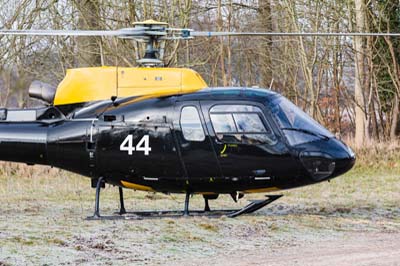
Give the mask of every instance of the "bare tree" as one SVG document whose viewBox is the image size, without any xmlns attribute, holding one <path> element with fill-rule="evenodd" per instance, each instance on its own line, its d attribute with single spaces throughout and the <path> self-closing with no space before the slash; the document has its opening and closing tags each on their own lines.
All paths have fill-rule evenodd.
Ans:
<svg viewBox="0 0 400 266">
<path fill-rule="evenodd" d="M 81 37 L 77 39 L 78 57 L 78 62 L 77 62 L 79 66 L 93 66 L 100 65 L 104 62 L 101 58 L 101 42 L 98 38 L 90 37 Z M 79 15 L 78 22 L 77 24 L 79 29 L 83 29 L 90 30 L 99 29 L 100 11 L 100 2 L 97 0 L 74 0 L 74 3 L 78 11 Z"/>
</svg>

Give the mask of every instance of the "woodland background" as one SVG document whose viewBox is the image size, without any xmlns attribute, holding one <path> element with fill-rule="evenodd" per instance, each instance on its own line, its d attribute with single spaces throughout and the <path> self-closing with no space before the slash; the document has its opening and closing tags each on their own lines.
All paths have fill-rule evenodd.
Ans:
<svg viewBox="0 0 400 266">
<path fill-rule="evenodd" d="M 400 93 L 400 38 L 387 37 L 245 37 L 199 38 L 188 41 L 177 41 L 167 44 L 165 66 L 189 67 L 198 71 L 210 86 L 249 86 L 270 87 L 286 96 L 339 136 L 354 138 L 357 147 L 373 140 L 398 140 L 400 133 L 399 101 Z M 321 1 L 301 0 L 296 1 L 282 0 L 220 0 L 214 1 L 202 0 L 159 0 L 155 1 L 139 0 L 0 0 L 0 29 L 117 29 L 132 26 L 132 22 L 152 19 L 168 22 L 171 27 L 186 27 L 204 31 L 318 32 L 400 32 L 400 2 L 396 0 L 325 0 Z M 136 66 L 133 42 L 107 37 L 20 37 L 0 36 L 0 106 L 25 107 L 41 104 L 28 98 L 27 89 L 33 80 L 41 80 L 57 86 L 68 68 L 107 65 Z"/>
</svg>

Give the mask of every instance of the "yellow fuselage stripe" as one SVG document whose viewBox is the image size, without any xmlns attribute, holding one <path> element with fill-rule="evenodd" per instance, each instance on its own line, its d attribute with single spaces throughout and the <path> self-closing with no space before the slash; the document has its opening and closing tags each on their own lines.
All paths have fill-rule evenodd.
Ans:
<svg viewBox="0 0 400 266">
<path fill-rule="evenodd" d="M 155 190 L 150 187 L 137 184 L 125 181 L 122 181 L 121 179 L 121 183 L 124 187 L 136 190 L 147 191 L 151 191 L 155 192 L 153 191 Z"/>
</svg>

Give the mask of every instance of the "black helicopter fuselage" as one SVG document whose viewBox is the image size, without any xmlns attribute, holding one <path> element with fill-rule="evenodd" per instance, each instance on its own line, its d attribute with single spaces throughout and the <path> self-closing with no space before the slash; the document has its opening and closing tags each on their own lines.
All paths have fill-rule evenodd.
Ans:
<svg viewBox="0 0 400 266">
<path fill-rule="evenodd" d="M 349 148 L 310 118 L 301 113 L 279 94 L 267 90 L 245 88 L 205 89 L 195 93 L 158 98 L 147 97 L 118 99 L 114 102 L 104 101 L 88 104 L 67 114 L 64 110 L 71 109 L 71 105 L 32 110 L 0 110 L 0 160 L 49 165 L 87 176 L 95 180 L 102 176 L 109 184 L 137 189 L 177 193 L 185 192 L 196 193 L 205 193 L 262 192 L 298 187 L 331 179 L 349 170 L 354 165 L 355 157 Z"/>
</svg>

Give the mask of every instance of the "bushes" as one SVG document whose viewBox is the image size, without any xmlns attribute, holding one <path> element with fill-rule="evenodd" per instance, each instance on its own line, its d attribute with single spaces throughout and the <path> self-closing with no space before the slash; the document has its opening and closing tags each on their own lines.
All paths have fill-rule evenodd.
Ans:
<svg viewBox="0 0 400 266">
<path fill-rule="evenodd" d="M 356 154 L 356 168 L 382 169 L 387 170 L 400 171 L 400 144 L 398 141 L 386 142 L 371 141 L 365 145 L 361 148 L 355 148 L 353 149 Z M 355 142 L 348 141 L 349 145 L 350 144 Z"/>
</svg>

